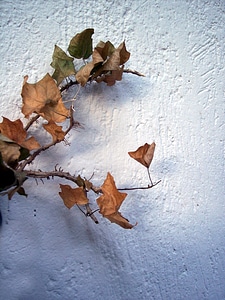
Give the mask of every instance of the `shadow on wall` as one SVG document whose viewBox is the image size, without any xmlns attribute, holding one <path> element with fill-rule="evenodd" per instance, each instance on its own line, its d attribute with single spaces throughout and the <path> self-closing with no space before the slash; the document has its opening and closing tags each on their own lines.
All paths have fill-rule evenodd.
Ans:
<svg viewBox="0 0 225 300">
<path fill-rule="evenodd" d="M 163 175 L 167 174 L 174 175 L 178 168 L 178 158 L 176 156 L 172 156 L 167 158 L 166 158 L 162 160 L 155 164 L 154 170 Z"/>
</svg>

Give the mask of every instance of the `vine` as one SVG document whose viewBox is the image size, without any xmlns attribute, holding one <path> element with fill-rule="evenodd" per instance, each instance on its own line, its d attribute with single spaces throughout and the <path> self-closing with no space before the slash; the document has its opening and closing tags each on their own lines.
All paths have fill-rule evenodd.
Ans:
<svg viewBox="0 0 225 300">
<path fill-rule="evenodd" d="M 47 73 L 42 79 L 35 83 L 28 83 L 28 76 L 25 76 L 22 88 L 22 112 L 26 120 L 26 125 L 19 119 L 12 121 L 5 117 L 0 124 L 0 190 L 2 195 L 7 194 L 9 201 L 16 192 L 23 196 L 27 196 L 23 186 L 24 182 L 29 178 L 42 179 L 48 179 L 57 177 L 65 179 L 75 186 L 60 184 L 60 190 L 59 195 L 67 208 L 71 209 L 75 204 L 84 215 L 91 218 L 97 225 L 96 211 L 111 221 L 126 229 L 130 229 L 134 226 L 119 212 L 120 206 L 128 194 L 123 191 L 153 188 L 160 181 L 153 183 L 150 174 L 149 168 L 153 158 L 155 147 L 155 143 L 150 144 L 146 143 L 128 154 L 146 168 L 149 179 L 149 185 L 142 187 L 125 188 L 121 189 L 117 188 L 113 176 L 108 172 L 104 183 L 99 187 L 94 186 L 90 179 L 82 178 L 80 175 L 76 176 L 65 171 L 56 165 L 54 170 L 47 171 L 33 170 L 29 167 L 41 153 L 64 141 L 66 136 L 72 129 L 81 126 L 74 118 L 74 104 L 78 91 L 89 82 L 105 82 L 108 86 L 112 86 L 118 81 L 122 80 L 123 73 L 131 73 L 138 76 L 144 76 L 139 72 L 124 68 L 125 63 L 129 60 L 130 54 L 127 50 L 124 41 L 116 49 L 110 41 L 100 43 L 93 49 L 92 42 L 93 28 L 88 28 L 72 38 L 67 49 L 69 55 L 55 44 L 51 65 L 54 69 L 52 76 Z M 51 135 L 51 143 L 41 144 L 30 134 L 30 130 L 38 120 L 41 125 L 39 129 Z M 63 101 L 62 93 L 69 90 L 71 86 L 76 84 L 80 87 L 74 96 L 68 109 L 65 101 Z M 98 209 L 91 210 L 88 194 L 91 190 L 96 194 Z M 65 131 L 60 124 L 66 126 Z"/>
</svg>

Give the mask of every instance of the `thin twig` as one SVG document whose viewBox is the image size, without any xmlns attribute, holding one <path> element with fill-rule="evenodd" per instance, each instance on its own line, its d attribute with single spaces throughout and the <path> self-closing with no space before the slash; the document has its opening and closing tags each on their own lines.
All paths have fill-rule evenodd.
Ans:
<svg viewBox="0 0 225 300">
<path fill-rule="evenodd" d="M 149 168 L 147 168 L 148 175 L 150 182 L 151 187 L 153 184 L 150 174 Z"/>
<path fill-rule="evenodd" d="M 34 152 L 25 160 L 18 166 L 17 170 L 20 171 L 24 170 L 25 166 L 29 164 L 42 152 L 57 144 L 58 143 L 62 142 L 64 140 L 55 140 L 57 141 L 52 141 L 50 144 L 43 146 Z M 79 123 L 74 120 L 73 116 L 72 107 L 70 109 L 70 124 L 65 133 L 64 138 L 68 133 L 74 126 L 75 125 L 79 126 Z"/>
<path fill-rule="evenodd" d="M 31 119 L 27 124 L 24 129 L 27 131 L 36 120 L 37 122 L 37 120 L 40 116 L 41 115 L 36 115 L 32 118 Z"/>
<path fill-rule="evenodd" d="M 134 75 L 145 77 L 145 75 L 135 70 L 128 69 L 124 69 L 123 72 L 126 73 L 130 73 Z"/>
<path fill-rule="evenodd" d="M 152 188 L 157 185 L 162 181 L 160 179 L 159 181 L 151 185 L 149 185 L 145 187 L 139 187 L 125 188 L 118 188 L 118 190 L 125 190 L 123 191 L 130 190 L 143 190 Z"/>
</svg>

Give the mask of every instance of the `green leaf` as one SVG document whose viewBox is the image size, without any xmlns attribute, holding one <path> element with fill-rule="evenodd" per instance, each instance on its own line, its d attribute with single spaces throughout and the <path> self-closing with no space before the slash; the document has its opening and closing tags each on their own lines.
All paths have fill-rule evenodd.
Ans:
<svg viewBox="0 0 225 300">
<path fill-rule="evenodd" d="M 87 29 L 86 29 L 80 33 L 76 34 L 71 40 L 68 49 L 70 55 L 78 59 L 83 58 L 83 59 L 87 59 L 92 53 L 92 40 L 91 36 L 93 35 L 95 29 L 89 28 Z"/>
<path fill-rule="evenodd" d="M 59 46 L 55 45 L 54 52 L 52 57 L 53 61 L 52 61 L 51 65 L 55 70 L 52 76 L 57 82 L 58 85 L 67 77 L 76 73 L 75 68 L 73 62 L 74 59 L 66 54 Z"/>
</svg>

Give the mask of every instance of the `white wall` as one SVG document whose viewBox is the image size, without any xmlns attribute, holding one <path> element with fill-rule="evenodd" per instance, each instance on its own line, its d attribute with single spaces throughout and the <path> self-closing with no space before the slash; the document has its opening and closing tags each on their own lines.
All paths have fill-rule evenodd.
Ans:
<svg viewBox="0 0 225 300">
<path fill-rule="evenodd" d="M 108 170 L 112 173 L 119 187 L 145 185 L 147 181 L 147 175 L 142 167 L 128 157 L 127 152 L 135 149 L 141 144 L 155 140 L 157 146 L 154 160 L 151 167 L 153 179 L 163 181 L 152 190 L 130 192 L 120 211 L 133 223 L 138 222 L 138 226 L 131 230 L 124 230 L 97 215 L 101 224 L 97 225 L 87 219 L 75 208 L 67 210 L 58 195 L 58 180 L 35 184 L 35 180 L 29 180 L 24 185 L 29 198 L 16 196 L 8 203 L 6 196 L 1 197 L 0 207 L 3 214 L 3 222 L 0 232 L 0 299 L 16 300 L 63 299 L 135 300 L 140 299 L 225 299 L 225 204 L 224 143 L 225 135 L 224 116 L 225 104 L 224 100 L 225 0 L 200 0 L 94 1 L 33 1 L 0 1 L 0 42 L 1 71 L 0 76 L 1 114 L 13 120 L 21 116 L 17 109 L 21 104 L 20 92 L 24 74 L 29 76 L 29 82 L 35 82 L 51 71 L 50 63 L 55 43 L 65 50 L 74 34 L 88 27 L 95 28 L 94 44 L 101 40 L 110 40 L 117 46 L 124 38 L 132 57 L 126 66 L 146 74 L 145 79 L 125 73 L 123 81 L 112 87 L 94 84 L 83 89 L 78 96 L 76 118 L 86 127 L 69 135 L 70 146 L 59 145 L 41 155 L 34 167 L 50 171 L 58 161 L 65 170 L 88 177 L 94 172 L 94 184 L 101 185 Z"/>
</svg>

